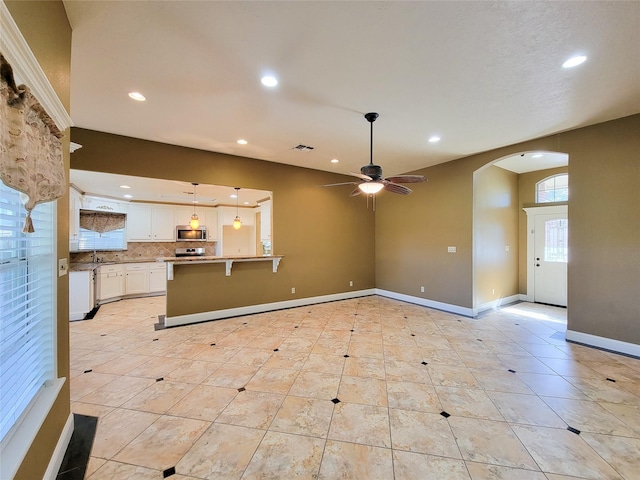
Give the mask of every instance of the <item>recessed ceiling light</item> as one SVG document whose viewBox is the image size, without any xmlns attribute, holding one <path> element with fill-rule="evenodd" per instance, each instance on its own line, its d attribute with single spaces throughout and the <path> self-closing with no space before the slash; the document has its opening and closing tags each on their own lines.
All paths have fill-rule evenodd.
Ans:
<svg viewBox="0 0 640 480">
<path fill-rule="evenodd" d="M 237 198 L 237 195 L 236 194 L 232 194 L 231 193 L 230 198 Z"/>
<path fill-rule="evenodd" d="M 129 194 L 125 194 L 124 197 L 125 198 L 133 198 L 133 196 Z"/>
<path fill-rule="evenodd" d="M 127 95 L 129 95 L 129 97 L 137 101 L 145 101 L 146 99 L 146 97 L 140 93 L 138 92 L 131 92 Z"/>
<path fill-rule="evenodd" d="M 243 139 L 239 139 L 238 141 L 237 139 L 237 143 L 241 145 L 245 145 L 249 143 L 247 141 Z"/>
<path fill-rule="evenodd" d="M 532 155 L 532 158 L 539 158 L 543 157 L 543 154 L 536 154 Z"/>
<path fill-rule="evenodd" d="M 246 202 L 245 200 L 244 205 L 248 205 L 251 203 L 247 201 Z"/>
<path fill-rule="evenodd" d="M 588 57 L 584 56 L 580 55 L 581 56 L 576 56 L 572 57 L 565 61 L 562 65 L 563 68 L 571 68 L 579 65 L 585 62 L 587 58 Z"/>
<path fill-rule="evenodd" d="M 121 185 L 120 188 L 125 189 L 130 189 L 131 187 L 127 185 Z"/>
<path fill-rule="evenodd" d="M 271 76 L 265 76 L 261 78 L 261 82 L 264 86 L 271 87 L 275 87 L 278 83 L 278 81 L 275 77 Z"/>
<path fill-rule="evenodd" d="M 335 163 L 333 164 L 339 163 L 339 160 L 334 158 L 334 159 L 331 160 L 331 163 Z"/>
<path fill-rule="evenodd" d="M 434 136 L 436 135 L 432 136 L 431 136 L 428 141 L 431 143 L 435 143 L 440 141 L 442 139 L 438 136 Z"/>
</svg>

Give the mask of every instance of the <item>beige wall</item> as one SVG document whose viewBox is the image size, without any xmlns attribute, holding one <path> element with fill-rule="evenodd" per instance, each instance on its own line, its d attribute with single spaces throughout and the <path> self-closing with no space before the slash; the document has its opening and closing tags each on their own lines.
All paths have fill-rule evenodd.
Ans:
<svg viewBox="0 0 640 480">
<path fill-rule="evenodd" d="M 27 1 L 4 1 L 7 7 L 65 108 L 69 112 L 70 98 L 70 71 L 71 31 L 62 2 L 58 1 L 31 2 Z M 15 478 L 28 480 L 42 478 L 66 421 L 70 412 L 70 399 L 69 382 L 67 381 L 41 429 L 33 443 Z M 69 337 L 68 276 L 58 277 L 57 324 L 58 377 L 69 377 Z M 58 214 L 57 218 L 58 232 L 57 241 L 58 245 L 57 258 L 68 258 L 68 196 L 64 195 L 58 202 Z M 68 131 L 63 140 L 63 153 L 66 171 L 69 164 L 69 138 Z"/>
<path fill-rule="evenodd" d="M 569 167 L 564 167 L 554 168 L 525 173 L 518 176 L 519 194 L 519 253 L 518 257 L 519 273 L 519 277 L 518 281 L 520 294 L 527 294 L 527 269 L 528 265 L 527 256 L 527 216 L 523 208 L 535 204 L 536 194 L 536 184 L 547 177 L 563 173 L 568 173 Z"/>
<path fill-rule="evenodd" d="M 376 218 L 376 278 L 378 287 L 397 292 L 466 307 L 472 306 L 472 260 L 470 252 L 472 232 L 472 177 L 475 170 L 498 159 L 521 152 L 539 150 L 561 152 L 569 154 L 569 209 L 568 328 L 575 331 L 640 344 L 640 304 L 637 300 L 640 277 L 640 114 L 505 147 L 414 172 L 428 176 L 429 183 L 417 187 L 413 195 L 400 198 L 381 197 Z M 425 295 L 416 293 L 416 283 L 423 280 L 428 283 Z M 453 256 L 446 254 L 446 245 L 458 245 L 458 254 Z"/>
<path fill-rule="evenodd" d="M 518 175 L 496 166 L 491 166 L 474 173 L 474 227 L 473 231 L 474 253 L 474 292 L 475 298 L 474 307 L 478 308 L 485 304 L 518 294 Z"/>
<path fill-rule="evenodd" d="M 374 268 L 374 216 L 365 199 L 349 197 L 349 188 L 316 188 L 321 184 L 341 182 L 350 177 L 308 169 L 163 144 L 81 129 L 72 128 L 72 140 L 84 146 L 71 156 L 72 168 L 140 176 L 268 190 L 273 192 L 273 254 L 284 255 L 277 273 L 272 273 L 270 263 L 234 264 L 232 276 L 226 278 L 223 265 L 179 267 L 174 280 L 168 283 L 168 297 L 167 316 L 173 316 L 212 310 L 368 289 L 375 287 Z M 208 282 L 200 279 L 206 272 L 213 272 Z M 193 274 L 181 275 L 187 267 Z"/>
</svg>

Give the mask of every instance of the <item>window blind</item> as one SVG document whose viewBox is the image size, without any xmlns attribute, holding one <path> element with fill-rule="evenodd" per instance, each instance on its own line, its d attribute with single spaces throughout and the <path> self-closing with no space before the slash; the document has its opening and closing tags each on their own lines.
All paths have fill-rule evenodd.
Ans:
<svg viewBox="0 0 640 480">
<path fill-rule="evenodd" d="M 19 423 L 21 415 L 26 414 L 31 403 L 47 381 L 54 378 L 54 286 L 55 272 L 54 265 L 55 201 L 37 205 L 32 214 L 33 223 L 37 226 L 35 233 L 24 234 L 22 228 L 25 213 L 20 198 L 20 193 L 0 183 L 0 439 L 4 440 Z"/>
</svg>

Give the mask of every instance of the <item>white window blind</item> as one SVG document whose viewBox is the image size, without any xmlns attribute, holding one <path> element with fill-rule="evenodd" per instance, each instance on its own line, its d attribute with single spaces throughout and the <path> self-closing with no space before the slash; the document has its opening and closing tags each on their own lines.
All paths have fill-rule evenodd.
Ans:
<svg viewBox="0 0 640 480">
<path fill-rule="evenodd" d="M 22 414 L 27 412 L 30 404 L 47 381 L 54 378 L 54 339 L 55 303 L 53 282 L 55 278 L 54 259 L 55 206 L 53 202 L 38 205 L 31 213 L 36 232 L 28 234 L 21 233 L 25 214 L 20 198 L 20 193 L 0 183 L 0 440 L 4 440 L 18 422 Z"/>
</svg>

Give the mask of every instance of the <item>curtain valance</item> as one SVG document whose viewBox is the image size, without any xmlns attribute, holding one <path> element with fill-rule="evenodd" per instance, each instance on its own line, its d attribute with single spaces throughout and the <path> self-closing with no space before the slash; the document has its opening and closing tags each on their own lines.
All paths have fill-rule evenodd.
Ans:
<svg viewBox="0 0 640 480">
<path fill-rule="evenodd" d="M 124 214 L 97 212 L 80 211 L 80 227 L 87 230 L 94 231 L 98 233 L 102 233 L 124 228 L 125 226 L 126 215 Z"/>
<path fill-rule="evenodd" d="M 25 85 L 16 86 L 11 67 L 0 53 L 0 178 L 4 184 L 24 194 L 24 205 L 27 212 L 23 229 L 26 234 L 34 231 L 30 213 L 37 204 L 56 200 L 64 194 L 67 188 L 62 152 L 62 134 L 51 118 Z"/>
</svg>

